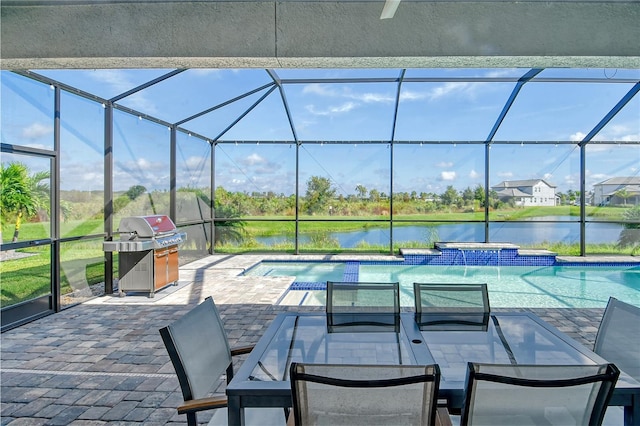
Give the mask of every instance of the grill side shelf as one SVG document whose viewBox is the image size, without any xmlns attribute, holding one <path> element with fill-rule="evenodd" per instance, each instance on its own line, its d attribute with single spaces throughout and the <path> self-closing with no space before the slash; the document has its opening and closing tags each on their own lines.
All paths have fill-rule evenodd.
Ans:
<svg viewBox="0 0 640 426">
<path fill-rule="evenodd" d="M 138 241 L 107 241 L 103 242 L 103 250 L 107 252 L 131 252 L 152 250 L 154 247 L 154 240 L 140 240 Z"/>
</svg>

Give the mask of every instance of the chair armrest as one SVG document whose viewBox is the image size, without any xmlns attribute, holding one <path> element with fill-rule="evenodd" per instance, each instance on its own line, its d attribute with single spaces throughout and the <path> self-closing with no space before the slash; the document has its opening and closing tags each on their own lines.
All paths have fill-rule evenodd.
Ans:
<svg viewBox="0 0 640 426">
<path fill-rule="evenodd" d="M 437 407 L 436 412 L 436 425 L 441 426 L 452 426 L 452 422 L 448 411 L 446 407 Z"/>
<path fill-rule="evenodd" d="M 219 396 L 216 396 L 185 401 L 184 404 L 177 407 L 178 414 L 182 414 L 206 410 L 227 407 L 227 398 L 224 394 Z"/>
<path fill-rule="evenodd" d="M 295 417 L 292 409 L 289 414 L 288 418 L 287 419 L 286 426 L 295 426 Z"/>
<path fill-rule="evenodd" d="M 231 348 L 231 355 L 233 356 L 250 353 L 253 349 L 255 345 L 249 345 L 235 348 Z"/>
</svg>

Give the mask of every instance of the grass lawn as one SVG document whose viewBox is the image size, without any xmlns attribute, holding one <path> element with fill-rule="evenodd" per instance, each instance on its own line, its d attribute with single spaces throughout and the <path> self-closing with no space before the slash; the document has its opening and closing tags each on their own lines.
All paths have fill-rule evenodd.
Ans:
<svg viewBox="0 0 640 426">
<path fill-rule="evenodd" d="M 29 254 L 28 256 L 0 262 L 0 306 L 3 307 L 51 293 L 51 252 L 48 246 L 18 250 L 19 253 Z M 74 290 L 65 274 L 65 265 L 71 265 L 74 261 L 85 269 L 84 278 L 79 278 L 76 274 L 74 283 L 75 287 L 96 284 L 104 281 L 104 254 L 102 250 L 96 250 L 94 243 L 90 249 L 86 244 L 76 244 L 71 248 L 64 250 L 61 254 L 62 269 L 61 288 L 61 293 L 65 294 Z M 114 256 L 115 269 L 117 272 L 117 256 Z"/>
</svg>

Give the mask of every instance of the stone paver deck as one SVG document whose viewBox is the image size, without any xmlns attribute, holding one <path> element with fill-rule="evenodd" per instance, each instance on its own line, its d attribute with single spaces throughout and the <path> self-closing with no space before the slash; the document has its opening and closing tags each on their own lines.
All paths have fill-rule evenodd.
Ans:
<svg viewBox="0 0 640 426">
<path fill-rule="evenodd" d="M 274 305 L 292 281 L 294 277 L 246 277 L 237 275 L 268 256 L 250 255 L 213 255 L 181 267 L 179 287 L 163 289 L 152 299 L 145 296 L 129 295 L 123 298 L 112 295 L 100 297 L 1 334 L 1 425 L 169 425 L 186 423 L 185 416 L 177 414 L 175 409 L 182 401 L 179 385 L 157 329 L 177 319 L 206 297 L 212 295 L 225 323 L 231 346 L 256 343 L 275 316 L 283 310 L 318 309 Z M 586 346 L 592 347 L 603 309 L 528 309 Z M 389 256 L 306 256 L 277 256 L 284 259 L 379 259 L 390 260 Z M 201 415 L 199 420 L 207 421 L 207 415 Z"/>
</svg>

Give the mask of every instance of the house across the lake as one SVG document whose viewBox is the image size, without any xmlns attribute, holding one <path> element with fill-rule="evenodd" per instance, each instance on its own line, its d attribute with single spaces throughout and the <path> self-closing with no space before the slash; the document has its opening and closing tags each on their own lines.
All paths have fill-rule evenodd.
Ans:
<svg viewBox="0 0 640 426">
<path fill-rule="evenodd" d="M 558 200 L 555 192 L 556 186 L 549 183 L 542 179 L 532 179 L 528 180 L 524 180 L 504 181 L 490 188 L 496 191 L 500 200 L 506 202 L 512 202 L 517 206 L 529 207 L 530 206 L 554 206 L 558 204 Z"/>
<path fill-rule="evenodd" d="M 592 201 L 593 205 L 636 205 L 640 204 L 640 176 L 633 176 L 631 177 L 614 177 L 601 182 L 594 185 L 593 197 Z"/>
</svg>

